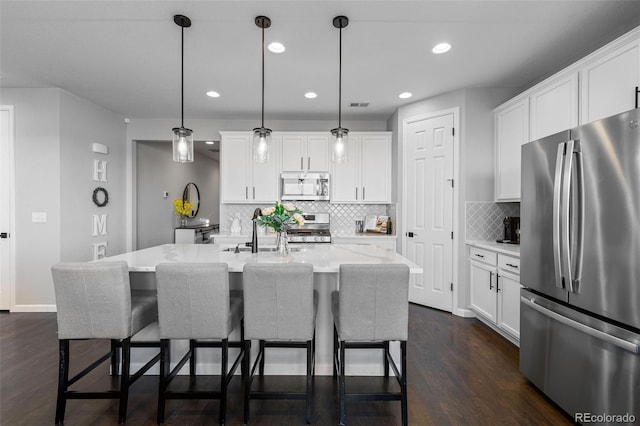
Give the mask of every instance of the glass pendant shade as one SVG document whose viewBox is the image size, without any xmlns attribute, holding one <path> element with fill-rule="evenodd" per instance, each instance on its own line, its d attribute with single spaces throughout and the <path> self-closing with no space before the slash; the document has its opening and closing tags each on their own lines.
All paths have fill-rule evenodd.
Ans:
<svg viewBox="0 0 640 426">
<path fill-rule="evenodd" d="M 193 130 L 182 127 L 177 128 L 173 128 L 173 141 L 172 145 L 173 151 L 173 161 L 178 162 L 194 162 L 193 134 Z"/>
<path fill-rule="evenodd" d="M 343 128 L 338 128 L 331 131 L 333 137 L 332 150 L 332 161 L 336 163 L 346 163 L 348 160 L 348 130 Z"/>
<path fill-rule="evenodd" d="M 254 161 L 260 163 L 266 163 L 269 159 L 269 152 L 271 144 L 271 130 L 264 128 L 255 128 L 253 136 L 253 143 Z"/>
</svg>

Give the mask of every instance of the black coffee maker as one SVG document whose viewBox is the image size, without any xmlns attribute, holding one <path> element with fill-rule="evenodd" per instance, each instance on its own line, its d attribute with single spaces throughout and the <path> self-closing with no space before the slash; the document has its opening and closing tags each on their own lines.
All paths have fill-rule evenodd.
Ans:
<svg viewBox="0 0 640 426">
<path fill-rule="evenodd" d="M 503 221 L 504 229 L 504 238 L 496 241 L 503 243 L 516 244 L 520 243 L 520 217 L 505 217 Z"/>
</svg>

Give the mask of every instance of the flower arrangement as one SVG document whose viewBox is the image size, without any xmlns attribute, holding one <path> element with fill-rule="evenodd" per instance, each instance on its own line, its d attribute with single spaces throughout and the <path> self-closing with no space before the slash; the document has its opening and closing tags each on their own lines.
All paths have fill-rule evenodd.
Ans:
<svg viewBox="0 0 640 426">
<path fill-rule="evenodd" d="M 259 224 L 271 228 L 276 232 L 286 231 L 287 228 L 295 223 L 300 226 L 304 224 L 304 219 L 302 215 L 302 210 L 298 209 L 293 203 L 281 203 L 276 201 L 273 207 L 264 208 L 260 211 L 262 215 L 257 218 Z"/>
<path fill-rule="evenodd" d="M 173 200 L 174 213 L 178 216 L 183 217 L 190 216 L 192 212 L 193 207 L 193 203 L 187 202 L 179 198 Z"/>
</svg>

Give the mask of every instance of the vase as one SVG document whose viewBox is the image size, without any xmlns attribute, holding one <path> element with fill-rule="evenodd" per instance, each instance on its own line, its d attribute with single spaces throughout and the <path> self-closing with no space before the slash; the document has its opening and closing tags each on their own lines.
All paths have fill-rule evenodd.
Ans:
<svg viewBox="0 0 640 426">
<path fill-rule="evenodd" d="M 289 254 L 289 251 L 287 235 L 286 229 L 282 231 L 278 231 L 277 233 L 276 244 L 276 253 L 281 256 L 285 256 Z"/>
<path fill-rule="evenodd" d="M 180 227 L 186 227 L 188 223 L 187 218 L 184 216 L 180 216 Z"/>
</svg>

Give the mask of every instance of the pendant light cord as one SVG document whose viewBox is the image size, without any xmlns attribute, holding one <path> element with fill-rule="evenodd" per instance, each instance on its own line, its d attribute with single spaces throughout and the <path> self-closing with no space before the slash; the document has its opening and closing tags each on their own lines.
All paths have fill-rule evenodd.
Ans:
<svg viewBox="0 0 640 426">
<path fill-rule="evenodd" d="M 184 128 L 184 26 L 181 26 L 181 128 Z"/>
<path fill-rule="evenodd" d="M 341 86 L 341 79 L 342 57 L 342 28 L 340 28 L 339 31 L 339 119 L 338 128 L 341 128 L 341 91 L 342 93 Z"/>
<path fill-rule="evenodd" d="M 265 30 L 263 26 L 262 31 L 262 98 L 261 121 L 261 127 L 264 128 L 264 101 L 265 85 L 264 80 L 265 82 L 265 55 L 264 51 L 265 37 Z"/>
</svg>

